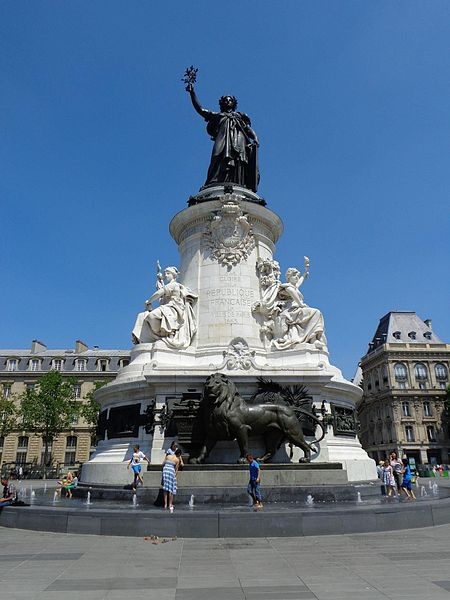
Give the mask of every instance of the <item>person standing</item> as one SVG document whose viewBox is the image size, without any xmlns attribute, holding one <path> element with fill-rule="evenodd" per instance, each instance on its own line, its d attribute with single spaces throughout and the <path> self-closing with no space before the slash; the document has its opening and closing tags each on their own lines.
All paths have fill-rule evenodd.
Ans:
<svg viewBox="0 0 450 600">
<path fill-rule="evenodd" d="M 142 451 L 140 451 L 140 447 L 138 444 L 134 446 L 133 451 L 132 457 L 128 464 L 127 469 L 132 468 L 134 475 L 132 486 L 132 490 L 136 491 L 137 486 L 140 482 L 143 486 L 143 478 L 142 473 L 141 460 L 146 460 L 150 465 L 150 461 Z"/>
<path fill-rule="evenodd" d="M 383 475 L 384 461 L 380 460 L 376 468 L 377 468 L 377 474 L 378 478 L 382 481 L 380 488 L 381 488 L 381 494 L 386 497 L 386 487 L 383 481 Z"/>
<path fill-rule="evenodd" d="M 384 461 L 383 471 L 383 475 L 382 479 L 384 486 L 385 484 L 387 498 L 393 497 L 395 491 L 396 485 L 395 481 L 393 468 L 390 463 L 389 458 Z"/>
<path fill-rule="evenodd" d="M 407 459 L 403 457 L 402 461 L 403 465 L 403 469 L 402 473 L 403 473 L 402 489 L 405 493 L 409 500 L 416 500 L 416 498 L 412 488 L 412 477 L 409 464 Z"/>
<path fill-rule="evenodd" d="M 395 482 L 395 486 L 397 490 L 398 495 L 400 496 L 402 489 L 402 474 L 403 466 L 401 460 L 400 461 L 397 454 L 394 450 L 389 456 L 390 464 L 392 468 Z"/>
<path fill-rule="evenodd" d="M 253 506 L 258 509 L 263 507 L 262 500 L 260 485 L 261 476 L 260 475 L 260 465 L 254 458 L 251 454 L 247 454 L 246 458 L 249 464 L 249 482 L 247 488 L 247 492 L 251 497 L 253 501 Z"/>
<path fill-rule="evenodd" d="M 181 461 L 181 449 L 177 448 L 173 454 L 167 454 L 163 464 L 162 479 L 161 485 L 163 490 L 164 502 L 164 509 L 169 509 L 172 513 L 174 509 L 173 504 L 173 499 L 177 492 L 177 476 Z"/>
</svg>

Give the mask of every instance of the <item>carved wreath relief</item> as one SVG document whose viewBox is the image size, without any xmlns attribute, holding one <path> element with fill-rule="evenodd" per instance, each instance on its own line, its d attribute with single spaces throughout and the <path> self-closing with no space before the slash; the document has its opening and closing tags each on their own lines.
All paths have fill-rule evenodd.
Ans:
<svg viewBox="0 0 450 600">
<path fill-rule="evenodd" d="M 252 367 L 253 359 L 255 355 L 255 351 L 249 349 L 248 343 L 244 339 L 239 337 L 232 340 L 229 345 L 228 349 L 223 353 L 226 363 L 226 367 L 231 370 L 238 369 L 247 370 Z"/>
<path fill-rule="evenodd" d="M 204 234 L 204 246 L 209 249 L 211 258 L 228 267 L 228 269 L 247 259 L 255 245 L 255 241 L 252 227 L 239 205 L 234 199 L 232 195 L 225 195 L 223 205 L 219 211 L 213 214 Z"/>
</svg>

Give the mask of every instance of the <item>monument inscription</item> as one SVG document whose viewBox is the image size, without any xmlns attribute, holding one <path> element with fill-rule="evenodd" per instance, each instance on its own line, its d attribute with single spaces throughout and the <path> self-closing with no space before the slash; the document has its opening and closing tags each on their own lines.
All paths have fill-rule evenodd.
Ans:
<svg viewBox="0 0 450 600">
<path fill-rule="evenodd" d="M 213 320 L 221 321 L 230 324 L 237 324 L 245 321 L 251 312 L 251 308 L 255 300 L 255 291 L 247 287 L 243 287 L 239 276 L 225 276 L 220 278 L 221 283 L 225 283 L 225 287 L 220 287 L 210 288 L 205 291 L 206 301 L 203 307 L 210 315 Z M 234 283 L 233 287 L 230 286 Z"/>
</svg>

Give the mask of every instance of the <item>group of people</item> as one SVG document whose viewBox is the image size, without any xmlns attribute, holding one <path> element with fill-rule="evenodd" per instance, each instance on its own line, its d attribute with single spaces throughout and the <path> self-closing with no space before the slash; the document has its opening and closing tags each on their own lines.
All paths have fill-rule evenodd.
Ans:
<svg viewBox="0 0 450 600">
<path fill-rule="evenodd" d="M 164 509 L 168 509 L 172 513 L 174 509 L 173 504 L 173 499 L 177 492 L 177 479 L 178 473 L 184 466 L 181 450 L 176 442 L 173 442 L 167 450 L 163 464 L 161 486 L 163 492 L 164 504 Z M 141 461 L 144 460 L 150 464 L 148 457 L 141 451 L 139 445 L 135 445 L 133 449 L 133 453 L 127 468 L 131 468 L 134 474 L 134 478 L 131 486 L 134 493 L 139 485 L 143 485 L 143 479 Z"/>
<path fill-rule="evenodd" d="M 391 452 L 388 458 L 380 461 L 377 467 L 378 476 L 382 482 L 381 491 L 387 498 L 392 498 L 396 496 L 400 497 L 404 493 L 407 500 L 416 500 L 412 485 L 413 476 L 407 459 L 404 458 L 400 460 L 396 452 Z"/>
<path fill-rule="evenodd" d="M 78 471 L 71 472 L 73 471 L 68 471 L 66 475 L 62 479 L 57 482 L 57 493 L 61 497 L 63 489 L 67 497 L 72 498 L 73 496 L 72 491 L 77 487 L 78 483 Z"/>
<path fill-rule="evenodd" d="M 163 494 L 163 503 L 164 509 L 173 512 L 174 508 L 173 503 L 174 497 L 177 493 L 178 481 L 178 472 L 184 468 L 184 464 L 182 456 L 182 451 L 174 440 L 166 452 L 162 467 L 162 472 L 161 487 Z M 249 453 L 246 458 L 249 464 L 249 482 L 247 488 L 247 492 L 252 500 L 255 509 L 259 509 L 263 508 L 260 483 L 261 477 L 260 466 L 256 459 Z M 140 449 L 139 445 L 133 446 L 133 453 L 127 467 L 133 470 L 134 476 L 131 488 L 134 493 L 139 485 L 143 485 L 143 479 L 141 461 L 144 460 L 150 464 L 150 460 Z"/>
</svg>

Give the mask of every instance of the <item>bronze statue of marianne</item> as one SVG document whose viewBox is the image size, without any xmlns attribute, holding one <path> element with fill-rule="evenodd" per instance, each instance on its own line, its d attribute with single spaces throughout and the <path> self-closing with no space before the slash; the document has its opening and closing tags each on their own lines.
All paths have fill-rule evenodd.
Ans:
<svg viewBox="0 0 450 600">
<path fill-rule="evenodd" d="M 207 131 L 214 143 L 211 160 L 206 179 L 205 186 L 222 183 L 233 183 L 256 192 L 259 181 L 259 174 L 257 154 L 259 143 L 257 135 L 252 128 L 250 119 L 246 114 L 236 111 L 237 101 L 234 96 L 222 96 L 219 100 L 220 112 L 215 112 L 205 109 L 200 105 L 194 89 L 195 76 L 185 78 L 186 90 L 190 95 L 195 111 L 202 116 L 207 123 Z"/>
</svg>

